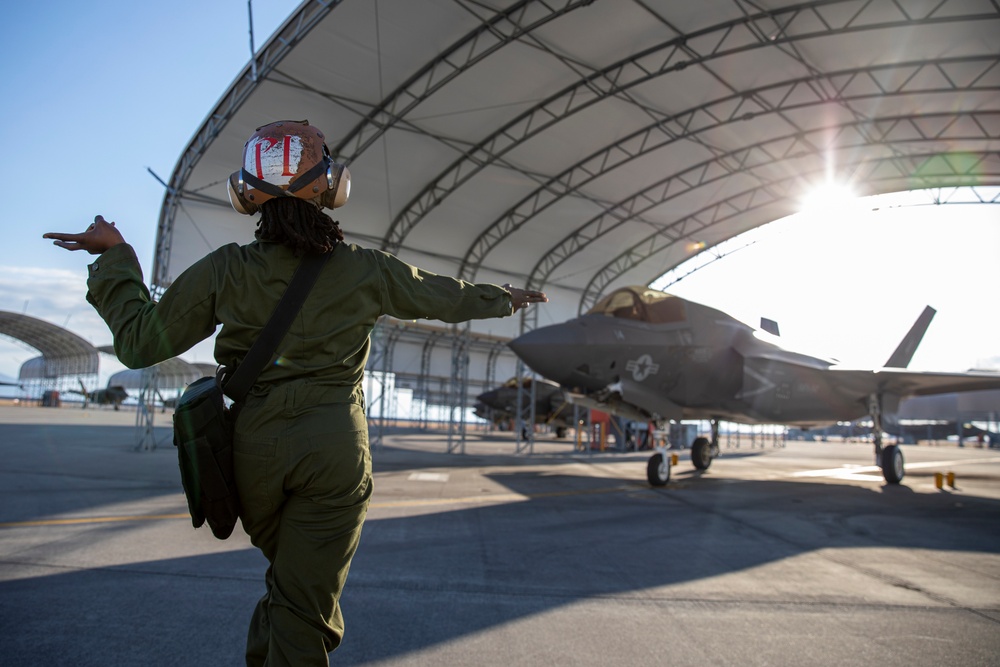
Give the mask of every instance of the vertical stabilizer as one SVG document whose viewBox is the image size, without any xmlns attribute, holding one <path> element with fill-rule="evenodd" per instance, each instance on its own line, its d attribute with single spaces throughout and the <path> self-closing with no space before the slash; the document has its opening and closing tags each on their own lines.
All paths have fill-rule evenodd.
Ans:
<svg viewBox="0 0 1000 667">
<path fill-rule="evenodd" d="M 910 362 L 936 312 L 932 307 L 926 306 L 924 310 L 884 366 L 891 368 L 906 368 Z"/>
<path fill-rule="evenodd" d="M 780 336 L 778 323 L 775 321 L 767 318 L 761 317 L 761 324 L 760 328 L 764 331 L 775 336 Z"/>
</svg>

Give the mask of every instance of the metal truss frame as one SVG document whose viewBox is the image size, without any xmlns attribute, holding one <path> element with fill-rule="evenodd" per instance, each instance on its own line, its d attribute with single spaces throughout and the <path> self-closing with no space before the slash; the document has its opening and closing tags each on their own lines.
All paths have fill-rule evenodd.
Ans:
<svg viewBox="0 0 1000 667">
<path fill-rule="evenodd" d="M 331 151 L 339 161 L 349 165 L 387 131 L 402 120 L 409 112 L 456 77 L 507 44 L 518 40 L 548 22 L 582 6 L 590 5 L 594 0 L 565 0 L 558 2 L 551 0 L 520 0 L 507 9 L 483 19 L 481 24 L 439 54 L 393 91 L 366 115 Z"/>
<path fill-rule="evenodd" d="M 431 332 L 426 338 L 422 347 L 420 373 L 417 384 L 417 390 L 418 398 L 423 399 L 420 423 L 420 428 L 426 428 L 428 421 L 428 410 L 430 390 L 427 384 L 427 379 L 430 374 L 430 363 L 433 349 L 438 341 L 442 338 L 443 334 L 439 332 Z"/>
<path fill-rule="evenodd" d="M 471 324 L 467 322 L 462 325 L 454 327 L 454 332 L 452 342 L 452 353 L 450 393 L 449 402 L 449 424 L 447 446 L 447 453 L 465 453 L 466 435 L 465 412 L 469 375 L 469 369 L 470 357 L 469 352 L 471 328 Z"/>
<path fill-rule="evenodd" d="M 711 185 L 737 174 L 750 176 L 762 183 L 766 181 L 754 170 L 759 167 L 771 167 L 800 159 L 809 154 L 848 150 L 860 147 L 884 146 L 888 143 L 915 145 L 934 141 L 969 140 L 982 140 L 987 143 L 992 140 L 988 127 L 1000 124 L 1000 110 L 992 111 L 957 113 L 935 113 L 912 116 L 895 116 L 821 127 L 771 138 L 718 155 L 709 160 L 689 166 L 642 189 L 613 208 L 601 211 L 545 253 L 530 273 L 527 285 L 532 289 L 543 289 L 555 270 L 579 251 L 627 222 L 643 220 L 642 214 L 697 188 Z M 913 159 L 897 152 L 887 158 L 905 164 Z M 532 329 L 537 320 L 537 310 L 528 314 L 525 326 Z M 663 228 L 663 224 L 648 223 L 652 228 Z M 685 235 L 678 233 L 676 241 L 683 239 Z M 924 183 L 928 187 L 934 187 L 934 183 Z M 925 128 L 934 126 L 933 132 Z"/>
<path fill-rule="evenodd" d="M 585 287 L 578 309 L 579 314 L 587 312 L 599 299 L 605 287 L 623 274 L 671 247 L 679 240 L 692 237 L 694 233 L 717 225 L 752 210 L 779 204 L 790 196 L 789 188 L 812 174 L 825 173 L 821 168 L 809 173 L 800 173 L 763 184 L 715 202 L 660 229 L 638 241 L 596 272 Z M 981 183 L 983 172 L 978 169 L 989 162 L 989 158 L 995 158 L 996 171 L 987 175 L 1000 181 L 1000 152 L 994 150 L 971 154 L 967 152 L 928 156 L 911 156 L 908 160 L 912 169 L 900 169 L 900 158 L 894 157 L 859 159 L 843 165 L 845 169 L 853 170 L 858 180 L 869 183 L 909 181 L 913 188 L 946 186 L 950 187 L 973 186 Z M 658 266 L 658 276 L 666 269 Z M 654 276 L 645 282 L 654 280 Z"/>
<path fill-rule="evenodd" d="M 727 125 L 745 121 L 744 114 L 733 106 L 736 97 L 730 96 L 678 114 L 669 124 L 655 123 L 631 134 L 577 162 L 524 197 L 487 227 L 471 245 L 462 261 L 459 276 L 472 281 L 489 252 L 548 208 L 566 196 L 579 196 L 582 187 L 631 161 L 672 144 Z M 975 130 L 965 138 L 995 140 L 990 128 L 997 111 L 987 111 L 858 118 L 854 122 L 803 129 L 791 123 L 792 132 L 731 150 L 713 149 L 713 158 L 677 173 L 675 182 L 662 181 L 667 189 L 678 188 L 689 179 L 701 180 L 700 170 L 715 177 L 746 172 L 745 165 L 769 159 L 776 160 L 808 154 L 821 154 L 833 146 L 849 128 L 872 144 L 882 144 L 894 149 L 894 143 L 952 139 L 955 131 Z M 1000 89 L 996 84 L 976 85 L 991 70 L 1000 71 L 1000 56 L 964 58 L 853 69 L 831 73 L 830 78 L 844 77 L 857 86 L 857 94 L 851 93 L 852 84 L 845 84 L 837 93 L 842 102 L 852 102 L 879 97 L 925 94 L 953 94 L 968 90 L 997 93 Z M 963 88 L 902 86 L 895 90 L 872 91 L 871 83 L 892 70 L 932 69 L 943 72 L 947 67 L 978 62 L 984 65 L 980 76 Z M 803 109 L 828 103 L 829 99 L 813 95 L 812 79 L 801 79 L 748 91 L 753 95 L 779 98 L 777 104 L 760 115 Z M 579 247 L 574 242 L 575 233 L 543 256 L 529 276 L 529 287 L 538 289 L 544 284 L 537 276 L 551 274 L 544 265 L 562 262 Z M 598 218 L 608 225 L 617 219 L 637 219 L 631 207 L 638 205 L 634 199 L 599 205 L 603 212 Z M 832 139 L 817 134 L 836 132 Z M 907 156 L 897 150 L 900 159 Z"/>
<path fill-rule="evenodd" d="M 529 139 L 573 114 L 609 97 L 622 95 L 631 88 L 676 71 L 695 65 L 704 67 L 713 60 L 762 48 L 779 47 L 815 72 L 815 68 L 804 62 L 795 49 L 797 42 L 822 36 L 918 25 L 931 25 L 951 22 L 996 19 L 1000 14 L 998 5 L 991 14 L 968 10 L 959 0 L 943 0 L 913 17 L 897 6 L 898 14 L 890 20 L 879 12 L 867 12 L 870 0 L 851 14 L 834 17 L 833 6 L 859 7 L 853 0 L 832 0 L 815 2 L 753 14 L 670 39 L 584 77 L 521 114 L 473 146 L 425 186 L 401 211 L 392 222 L 383 243 L 383 249 L 396 253 L 410 232 L 433 209 L 474 175 Z M 729 115 L 747 120 L 770 108 L 769 100 L 751 93 L 736 93 L 734 106 Z M 813 94 L 837 100 L 837 87 L 825 74 L 817 73 L 810 77 Z M 643 109 L 660 117 L 668 128 L 671 118 L 654 109 Z M 798 35 L 789 32 L 807 24 L 808 28 Z"/>
</svg>

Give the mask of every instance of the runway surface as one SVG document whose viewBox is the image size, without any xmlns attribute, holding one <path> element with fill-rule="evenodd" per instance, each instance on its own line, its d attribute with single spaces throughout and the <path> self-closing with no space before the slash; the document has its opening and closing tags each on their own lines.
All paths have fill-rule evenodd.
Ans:
<svg viewBox="0 0 1000 667">
<path fill-rule="evenodd" d="M 904 445 L 908 473 L 901 486 L 886 486 L 872 464 L 871 444 L 789 442 L 786 447 L 727 448 L 704 474 L 695 474 L 685 451 L 669 485 L 655 490 L 645 483 L 645 454 L 573 453 L 571 444 L 544 439 L 531 456 L 516 455 L 509 434 L 468 436 L 464 455 L 446 454 L 446 434 L 388 433 L 373 455 L 377 477 L 373 503 L 343 601 L 348 631 L 333 665 L 574 665 L 1000 665 L 1000 450 Z M 244 638 L 252 607 L 263 591 L 264 561 L 240 530 L 228 541 L 216 541 L 206 527 L 195 531 L 187 517 L 167 415 L 157 415 L 158 449 L 134 452 L 135 414 L 104 409 L 0 407 L 0 662 L 11 665 L 241 665 Z M 956 488 L 934 488 L 935 472 L 956 474 Z"/>
</svg>

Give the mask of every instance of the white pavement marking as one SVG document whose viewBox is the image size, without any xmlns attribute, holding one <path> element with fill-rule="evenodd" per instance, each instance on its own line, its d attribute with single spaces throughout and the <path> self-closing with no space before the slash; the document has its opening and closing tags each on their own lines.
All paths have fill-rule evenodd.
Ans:
<svg viewBox="0 0 1000 667">
<path fill-rule="evenodd" d="M 880 479 L 881 468 L 877 466 L 864 466 L 848 464 L 840 468 L 803 471 L 791 473 L 790 477 L 827 477 L 865 481 Z M 954 467 L 963 465 L 1000 464 L 1000 457 L 908 463 L 904 466 L 909 470 L 918 469 Z M 867 473 L 879 473 L 879 475 L 872 475 Z"/>
<path fill-rule="evenodd" d="M 411 481 L 438 482 L 443 483 L 449 481 L 449 475 L 446 473 L 420 472 L 415 472 L 409 475 L 408 480 Z"/>
</svg>

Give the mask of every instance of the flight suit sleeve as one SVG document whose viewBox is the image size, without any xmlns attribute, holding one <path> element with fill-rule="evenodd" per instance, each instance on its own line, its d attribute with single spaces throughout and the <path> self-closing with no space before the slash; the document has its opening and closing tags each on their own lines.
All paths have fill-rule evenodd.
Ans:
<svg viewBox="0 0 1000 667">
<path fill-rule="evenodd" d="M 205 257 L 180 275 L 157 302 L 153 301 L 143 281 L 142 271 L 132 246 L 121 243 L 105 251 L 89 267 L 87 300 L 92 304 L 113 333 L 115 354 L 129 368 L 144 368 L 181 354 L 213 333 L 218 323 L 215 318 L 216 271 L 212 255 Z"/>
<path fill-rule="evenodd" d="M 468 320 L 502 317 L 512 314 L 511 294 L 500 286 L 484 283 L 472 283 L 426 271 L 408 264 L 388 253 L 378 252 L 376 256 L 380 264 L 382 303 L 384 313 L 402 320 L 432 319 L 450 323 L 464 322 Z"/>
</svg>

